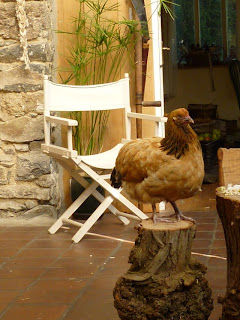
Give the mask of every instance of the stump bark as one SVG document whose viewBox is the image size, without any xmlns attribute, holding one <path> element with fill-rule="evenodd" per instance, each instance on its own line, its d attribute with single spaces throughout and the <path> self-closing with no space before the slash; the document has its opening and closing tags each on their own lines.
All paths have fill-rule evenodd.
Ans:
<svg viewBox="0 0 240 320">
<path fill-rule="evenodd" d="M 240 196 L 229 196 L 225 195 L 218 190 L 221 188 L 217 188 L 216 197 L 217 211 L 222 223 L 224 231 L 226 244 L 227 254 L 227 282 L 226 293 L 224 297 L 220 301 L 223 306 L 222 316 L 222 320 L 240 320 Z"/>
<path fill-rule="evenodd" d="M 206 272 L 206 267 L 200 263 L 191 256 L 191 251 L 192 241 L 195 235 L 195 225 L 188 221 L 181 221 L 174 223 L 160 223 L 154 226 L 151 220 L 144 220 L 138 230 L 138 235 L 133 248 L 130 253 L 129 262 L 132 264 L 128 272 L 118 279 L 113 292 L 114 298 L 114 304 L 121 320 L 177 320 L 181 319 L 188 320 L 207 320 L 213 307 L 212 293 L 204 276 Z"/>
</svg>

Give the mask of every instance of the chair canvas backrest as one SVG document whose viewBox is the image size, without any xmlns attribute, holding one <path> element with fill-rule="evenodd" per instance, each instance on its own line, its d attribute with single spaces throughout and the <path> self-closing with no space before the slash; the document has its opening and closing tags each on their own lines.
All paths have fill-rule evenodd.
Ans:
<svg viewBox="0 0 240 320">
<path fill-rule="evenodd" d="M 115 82 L 95 85 L 71 85 L 57 84 L 49 81 L 45 75 L 44 84 L 44 102 L 46 115 L 51 111 L 82 111 L 105 110 L 109 110 L 126 108 L 129 112 L 130 110 L 129 76 L 125 73 L 125 78 Z"/>
<path fill-rule="evenodd" d="M 124 109 L 125 127 L 125 139 L 131 139 L 131 120 L 127 117 L 127 113 L 131 112 L 130 102 L 130 98 L 129 75 L 126 73 L 124 78 L 115 82 L 93 85 L 73 85 L 57 84 L 49 81 L 47 76 L 44 76 L 44 116 L 49 116 L 52 111 L 66 111 L 64 112 L 73 111 L 84 111 L 105 110 Z M 44 118 L 45 136 L 47 131 L 50 133 L 50 124 Z"/>
</svg>

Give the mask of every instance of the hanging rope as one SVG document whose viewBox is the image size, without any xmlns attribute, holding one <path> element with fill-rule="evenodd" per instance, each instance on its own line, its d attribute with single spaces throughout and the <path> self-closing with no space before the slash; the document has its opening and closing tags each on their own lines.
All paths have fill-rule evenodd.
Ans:
<svg viewBox="0 0 240 320">
<path fill-rule="evenodd" d="M 20 45 L 22 47 L 23 51 L 22 57 L 19 59 L 25 63 L 25 69 L 30 69 L 30 65 L 29 67 L 30 61 L 28 56 L 27 43 L 27 29 L 28 25 L 29 25 L 27 16 L 25 10 L 25 0 L 16 0 L 16 15 L 18 22 L 19 29 Z"/>
</svg>

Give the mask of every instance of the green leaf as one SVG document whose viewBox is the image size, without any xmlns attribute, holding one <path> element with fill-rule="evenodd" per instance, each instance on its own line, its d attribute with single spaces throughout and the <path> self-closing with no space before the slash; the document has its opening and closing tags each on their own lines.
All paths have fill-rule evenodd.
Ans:
<svg viewBox="0 0 240 320">
<path fill-rule="evenodd" d="M 138 41 L 138 35 L 142 36 L 138 21 L 124 19 L 120 21 L 116 21 L 109 18 L 111 12 L 118 10 L 119 6 L 118 2 L 110 4 L 108 0 L 78 0 L 79 4 L 79 11 L 76 16 L 71 19 L 71 31 L 67 30 L 58 30 L 59 36 L 62 34 L 68 37 L 70 43 L 66 61 L 69 67 L 60 69 L 60 77 L 63 83 L 68 83 L 73 80 L 77 85 L 94 84 L 114 81 L 120 79 L 121 71 L 126 62 L 129 61 L 129 68 L 128 72 L 131 73 L 135 65 L 132 58 L 136 41 Z M 69 116 L 78 121 L 78 126 L 74 127 L 73 134 L 75 147 L 80 154 L 89 154 L 101 151 L 104 134 L 107 127 L 107 123 L 109 116 L 109 111 L 98 111 L 96 112 L 71 112 Z"/>
</svg>

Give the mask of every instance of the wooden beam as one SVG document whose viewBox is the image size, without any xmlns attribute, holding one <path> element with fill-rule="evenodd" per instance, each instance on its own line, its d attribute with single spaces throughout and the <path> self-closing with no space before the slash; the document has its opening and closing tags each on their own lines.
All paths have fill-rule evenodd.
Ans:
<svg viewBox="0 0 240 320">
<path fill-rule="evenodd" d="M 142 104 L 142 106 L 147 107 L 161 107 L 161 101 L 143 101 Z"/>
<path fill-rule="evenodd" d="M 227 11 L 226 4 L 226 0 L 221 0 L 221 7 L 222 29 L 222 36 L 223 54 L 223 58 L 226 59 L 227 57 L 227 50 L 228 52 L 227 43 L 227 14 L 226 16 Z"/>
<path fill-rule="evenodd" d="M 195 31 L 195 44 L 200 44 L 201 40 L 200 29 L 200 11 L 199 0 L 194 0 L 194 15 Z"/>
</svg>

